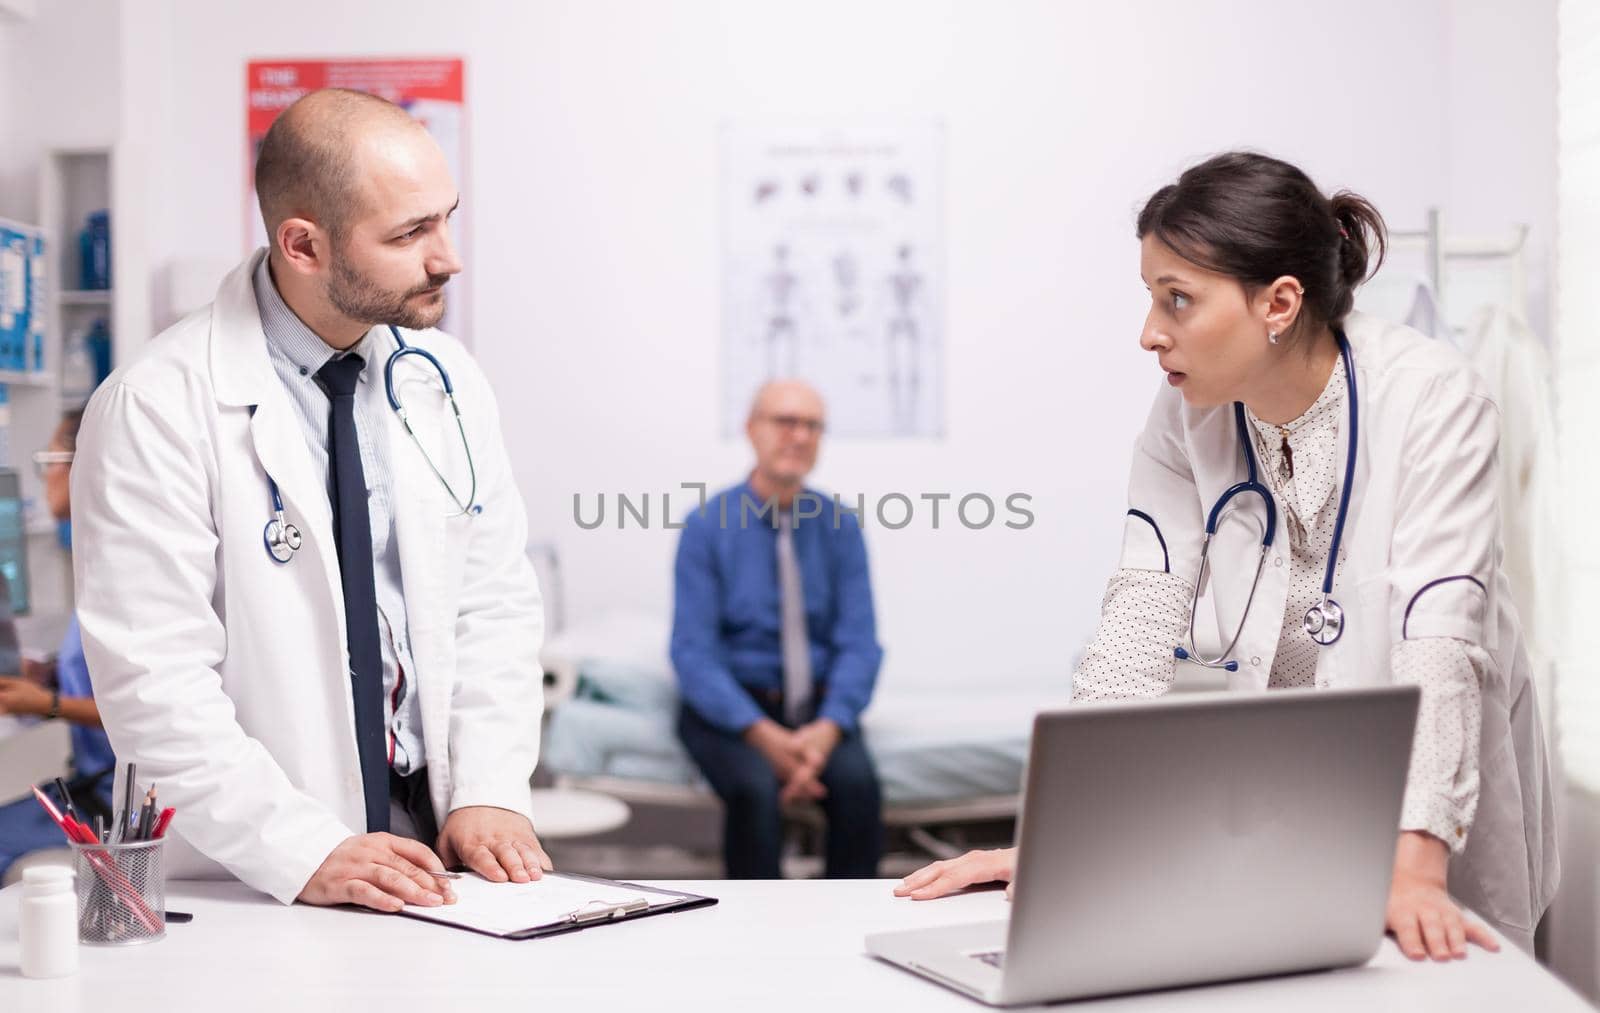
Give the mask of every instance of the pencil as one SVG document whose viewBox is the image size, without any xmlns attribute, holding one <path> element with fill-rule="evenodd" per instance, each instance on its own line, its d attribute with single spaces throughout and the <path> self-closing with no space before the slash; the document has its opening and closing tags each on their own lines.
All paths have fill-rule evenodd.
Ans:
<svg viewBox="0 0 1600 1013">
<path fill-rule="evenodd" d="M 155 808 L 156 787 L 152 786 L 148 791 L 138 817 L 134 835 L 134 839 L 138 841 L 147 841 L 153 829 L 153 820 Z"/>
<path fill-rule="evenodd" d="M 136 763 L 131 761 L 127 764 L 124 791 L 124 803 L 120 820 L 116 830 L 118 843 L 126 839 L 127 823 L 133 819 L 134 813 L 134 798 L 136 774 Z"/>
</svg>

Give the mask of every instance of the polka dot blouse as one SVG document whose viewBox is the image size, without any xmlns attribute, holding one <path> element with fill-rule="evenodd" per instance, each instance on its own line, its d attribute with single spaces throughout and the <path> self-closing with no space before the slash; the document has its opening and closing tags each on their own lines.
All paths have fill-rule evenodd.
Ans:
<svg viewBox="0 0 1600 1013">
<path fill-rule="evenodd" d="M 1290 586 L 1268 688 L 1314 687 L 1319 650 L 1301 626 L 1306 610 L 1321 600 L 1321 586 L 1336 521 L 1338 484 L 1343 476 L 1338 453 L 1339 428 L 1346 420 L 1346 374 L 1340 359 L 1321 395 L 1302 416 L 1284 425 L 1266 423 L 1247 411 L 1263 481 L 1274 493 L 1290 544 Z M 1404 640 L 1391 647 L 1391 667 L 1398 682 L 1419 685 L 1422 695 L 1400 829 L 1430 832 L 1459 852 L 1464 846 L 1477 804 L 1481 685 L 1489 661 L 1481 648 L 1449 637 Z M 1187 635 L 1192 584 L 1186 576 L 1148 570 L 1122 569 L 1110 579 L 1103 602 L 1101 620 L 1074 677 L 1074 701 L 1156 696 L 1170 688 L 1176 664 L 1172 651 Z"/>
</svg>

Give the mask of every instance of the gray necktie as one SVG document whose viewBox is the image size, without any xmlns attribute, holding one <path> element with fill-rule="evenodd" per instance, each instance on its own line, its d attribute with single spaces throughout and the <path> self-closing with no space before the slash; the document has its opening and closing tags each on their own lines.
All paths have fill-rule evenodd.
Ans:
<svg viewBox="0 0 1600 1013">
<path fill-rule="evenodd" d="M 795 522 L 792 512 L 780 514 L 780 525 L 777 538 L 777 560 L 779 577 L 784 701 L 784 715 L 788 725 L 797 726 L 807 718 L 812 689 L 812 672 L 801 574 L 794 546 L 793 529 Z"/>
</svg>

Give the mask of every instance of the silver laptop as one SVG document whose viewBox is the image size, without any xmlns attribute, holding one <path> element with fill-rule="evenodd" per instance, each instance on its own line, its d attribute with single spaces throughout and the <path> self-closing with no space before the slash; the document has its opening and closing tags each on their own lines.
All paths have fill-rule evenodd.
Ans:
<svg viewBox="0 0 1600 1013">
<path fill-rule="evenodd" d="M 1042 1002 L 1360 964 L 1370 959 L 1380 943 L 1419 694 L 1409 686 L 1346 690 L 1288 690 L 1257 694 L 1207 693 L 1128 703 L 1081 705 L 1036 716 L 1024 795 L 1010 920 L 869 935 L 868 953 L 996 1006 Z"/>
</svg>

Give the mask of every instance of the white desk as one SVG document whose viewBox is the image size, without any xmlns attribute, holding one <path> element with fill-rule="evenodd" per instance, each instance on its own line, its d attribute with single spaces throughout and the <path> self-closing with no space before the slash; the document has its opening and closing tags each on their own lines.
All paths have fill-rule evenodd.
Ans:
<svg viewBox="0 0 1600 1013">
<path fill-rule="evenodd" d="M 80 974 L 61 980 L 24 980 L 18 972 L 17 887 L 0 892 L 0 1009 L 10 1013 L 253 1010 L 358 1013 L 380 1009 L 421 1013 L 453 1009 L 599 1011 L 760 1010 L 847 1011 L 981 1011 L 982 1005 L 863 955 L 862 936 L 870 931 L 1004 917 L 1007 906 L 998 891 L 922 903 L 894 899 L 888 882 L 819 882 L 661 883 L 722 898 L 717 906 L 539 940 L 510 942 L 394 916 L 277 904 L 234 883 L 174 883 L 168 906 L 197 915 L 191 924 L 169 926 L 166 940 L 133 948 L 82 948 Z M 1473 953 L 1464 961 L 1443 965 L 1410 963 L 1388 942 L 1373 963 L 1362 968 L 1087 1002 L 1064 1009 L 1282 1011 L 1402 1010 L 1406 1013 L 1535 1010 L 1545 1013 L 1588 1010 L 1582 1000 L 1521 952 Z"/>
</svg>

